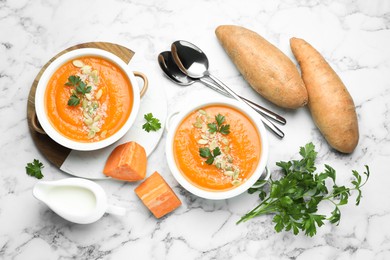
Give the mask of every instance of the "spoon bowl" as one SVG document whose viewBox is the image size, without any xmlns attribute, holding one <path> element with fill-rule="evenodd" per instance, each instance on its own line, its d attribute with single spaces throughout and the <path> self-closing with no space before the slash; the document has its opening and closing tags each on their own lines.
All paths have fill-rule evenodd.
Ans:
<svg viewBox="0 0 390 260">
<path fill-rule="evenodd" d="M 186 41 L 180 40 L 173 43 L 171 47 L 173 58 L 175 62 L 181 71 L 187 75 L 194 78 L 201 78 L 205 76 L 208 76 L 209 62 L 207 57 L 203 51 L 195 45 Z"/>
<path fill-rule="evenodd" d="M 182 86 L 188 86 L 194 83 L 196 81 L 195 80 L 186 75 L 179 69 L 174 60 L 170 51 L 165 51 L 161 53 L 160 53 L 158 57 L 158 62 L 165 75 L 174 82 Z"/>
</svg>

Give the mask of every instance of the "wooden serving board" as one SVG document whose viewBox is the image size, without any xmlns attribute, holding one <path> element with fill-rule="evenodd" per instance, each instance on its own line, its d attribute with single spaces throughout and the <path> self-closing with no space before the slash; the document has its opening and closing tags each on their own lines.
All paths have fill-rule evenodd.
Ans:
<svg viewBox="0 0 390 260">
<path fill-rule="evenodd" d="M 29 94 L 28 98 L 27 113 L 27 119 L 29 127 L 30 133 L 35 144 L 43 155 L 52 163 L 59 168 L 60 168 L 63 163 L 70 153 L 71 149 L 62 146 L 57 143 L 51 139 L 48 135 L 39 133 L 32 127 L 32 121 L 36 120 L 35 115 L 35 94 L 37 86 L 42 74 L 49 65 L 56 59 L 63 54 L 76 49 L 85 48 L 96 48 L 111 52 L 121 58 L 127 65 L 132 58 L 134 54 L 134 52 L 127 48 L 120 45 L 106 42 L 87 42 L 89 43 L 84 43 L 73 46 L 66 49 L 56 55 L 46 63 L 37 75 L 32 84 Z"/>
</svg>

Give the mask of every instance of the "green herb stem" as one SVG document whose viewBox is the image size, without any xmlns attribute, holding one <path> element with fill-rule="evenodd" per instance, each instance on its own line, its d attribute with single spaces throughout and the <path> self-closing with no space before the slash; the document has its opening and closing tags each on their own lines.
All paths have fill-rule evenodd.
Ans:
<svg viewBox="0 0 390 260">
<path fill-rule="evenodd" d="M 278 180 L 271 179 L 266 181 L 270 186 L 268 196 L 264 189 L 264 185 L 250 188 L 248 192 L 253 195 L 257 190 L 262 201 L 258 205 L 242 217 L 236 224 L 244 222 L 257 216 L 268 214 L 273 214 L 274 227 L 277 232 L 284 231 L 291 231 L 296 235 L 300 230 L 309 236 L 313 236 L 317 233 L 317 228 L 323 226 L 326 219 L 332 224 L 339 224 L 341 216 L 340 206 L 347 204 L 352 192 L 357 190 L 356 205 L 359 205 L 362 194 L 361 188 L 366 184 L 370 175 L 369 167 L 366 165 L 365 179 L 364 183 L 360 174 L 356 171 L 352 171 L 353 175 L 355 179 L 351 181 L 352 187 L 338 186 L 336 183 L 336 171 L 328 165 L 325 165 L 325 171 L 316 175 L 315 161 L 317 153 L 313 144 L 310 143 L 300 149 L 301 160 L 294 160 L 287 162 L 279 162 L 275 164 L 282 169 L 283 176 Z M 328 216 L 318 214 L 318 205 L 324 201 L 329 201 L 336 207 Z M 332 191 L 326 185 L 327 178 L 333 181 Z"/>
</svg>

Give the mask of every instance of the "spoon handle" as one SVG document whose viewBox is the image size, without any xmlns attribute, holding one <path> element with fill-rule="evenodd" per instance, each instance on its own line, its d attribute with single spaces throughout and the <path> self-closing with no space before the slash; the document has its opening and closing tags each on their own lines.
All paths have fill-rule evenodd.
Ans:
<svg viewBox="0 0 390 260">
<path fill-rule="evenodd" d="M 245 97 L 238 95 L 241 99 L 242 99 L 255 110 L 263 115 L 268 117 L 268 118 L 272 119 L 278 123 L 285 125 L 286 123 L 286 119 L 279 115 L 265 108 L 250 100 L 245 98 Z M 223 95 L 230 97 L 232 97 L 229 93 L 225 91 L 218 86 L 213 83 L 208 81 L 203 78 L 198 79 L 205 85 L 217 92 Z"/>
<path fill-rule="evenodd" d="M 223 89 L 227 92 L 237 100 L 245 105 L 249 106 L 245 101 L 232 90 L 216 77 L 210 74 L 208 74 L 204 76 L 209 78 L 217 84 Z M 263 123 L 275 134 L 280 138 L 282 138 L 284 137 L 284 133 L 270 121 L 263 116 L 259 112 L 259 115 Z"/>
</svg>

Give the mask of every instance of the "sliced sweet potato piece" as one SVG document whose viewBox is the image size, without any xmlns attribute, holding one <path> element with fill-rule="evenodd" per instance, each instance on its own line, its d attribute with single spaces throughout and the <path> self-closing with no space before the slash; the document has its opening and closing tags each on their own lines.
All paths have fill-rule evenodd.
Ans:
<svg viewBox="0 0 390 260">
<path fill-rule="evenodd" d="M 151 211 L 156 218 L 160 218 L 165 215 L 169 213 L 181 205 L 181 201 L 170 187 L 158 172 L 155 172 L 149 177 L 135 189 L 135 192 L 142 201 L 145 206 Z"/>
<path fill-rule="evenodd" d="M 103 173 L 107 176 L 117 179 L 127 181 L 138 181 L 144 179 L 146 175 L 147 161 L 147 156 L 145 150 L 142 146 L 135 142 L 129 142 L 120 145 L 115 148 L 112 152 L 108 158 L 104 168 Z"/>
</svg>

